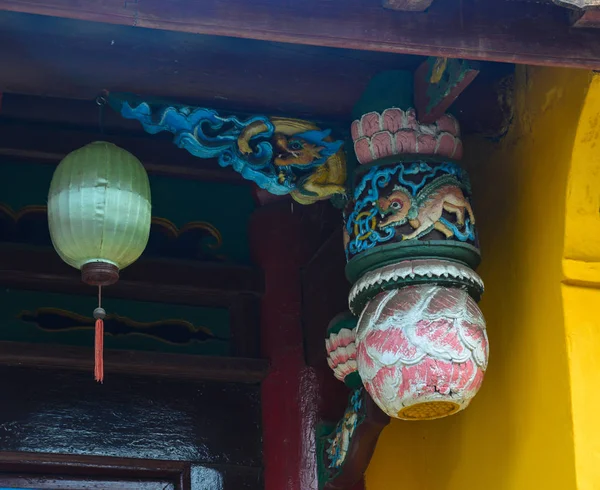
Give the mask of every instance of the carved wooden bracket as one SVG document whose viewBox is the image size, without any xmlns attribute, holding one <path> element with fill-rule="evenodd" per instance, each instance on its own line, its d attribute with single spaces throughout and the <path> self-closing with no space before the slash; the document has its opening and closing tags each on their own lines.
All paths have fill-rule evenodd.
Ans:
<svg viewBox="0 0 600 490">
<path fill-rule="evenodd" d="M 433 2 L 433 0 L 383 0 L 383 4 L 384 8 L 393 10 L 404 11 L 421 12 L 427 10 Z"/>
<path fill-rule="evenodd" d="M 418 119 L 421 123 L 430 124 L 438 120 L 480 72 L 477 63 L 464 60 L 430 57 L 416 70 L 414 79 L 415 95 L 415 103 Z"/>
<path fill-rule="evenodd" d="M 347 410 L 332 432 L 321 436 L 318 443 L 317 454 L 319 470 L 319 490 L 350 490 L 363 478 L 374 452 L 380 434 L 389 423 L 390 419 L 375 403 L 367 392 L 362 387 L 352 391 Z"/>
</svg>

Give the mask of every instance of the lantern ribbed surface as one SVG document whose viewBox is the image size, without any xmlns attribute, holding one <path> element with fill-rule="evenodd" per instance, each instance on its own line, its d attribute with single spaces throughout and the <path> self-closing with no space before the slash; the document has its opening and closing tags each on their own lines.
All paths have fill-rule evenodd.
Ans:
<svg viewBox="0 0 600 490">
<path fill-rule="evenodd" d="M 48 197 L 48 216 L 50 233 L 54 247 L 62 259 L 71 266 L 80 269 L 83 265 L 93 262 L 106 262 L 123 269 L 138 259 L 147 245 L 151 223 L 151 200 L 148 176 L 140 161 L 130 153 L 110 143 L 104 142 L 94 142 L 67 155 L 58 166 L 53 176 Z"/>
</svg>

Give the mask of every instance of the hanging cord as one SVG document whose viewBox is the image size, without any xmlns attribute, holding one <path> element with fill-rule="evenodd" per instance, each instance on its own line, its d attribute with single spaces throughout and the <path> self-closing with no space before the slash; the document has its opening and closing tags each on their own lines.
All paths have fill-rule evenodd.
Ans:
<svg viewBox="0 0 600 490">
<path fill-rule="evenodd" d="M 94 310 L 93 315 L 96 320 L 95 325 L 95 368 L 94 372 L 96 381 L 102 383 L 104 377 L 103 354 L 104 324 L 104 319 L 106 316 L 106 312 L 102 307 L 102 286 L 98 286 L 98 307 Z"/>
<path fill-rule="evenodd" d="M 96 104 L 98 105 L 99 109 L 99 114 L 98 118 L 99 130 L 102 135 L 104 135 L 104 123 L 105 107 L 107 103 L 107 101 L 104 95 L 101 95 L 96 98 Z"/>
</svg>

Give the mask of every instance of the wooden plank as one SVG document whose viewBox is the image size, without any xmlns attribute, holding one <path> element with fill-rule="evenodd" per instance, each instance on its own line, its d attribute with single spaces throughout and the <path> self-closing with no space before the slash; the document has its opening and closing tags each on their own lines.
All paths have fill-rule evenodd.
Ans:
<svg viewBox="0 0 600 490">
<path fill-rule="evenodd" d="M 229 311 L 231 337 L 232 355 L 239 357 L 243 357 L 256 358 L 260 357 L 260 300 L 255 296 L 242 294 L 235 297 L 232 301 Z"/>
<path fill-rule="evenodd" d="M 88 125 L 98 127 L 98 109 L 94 101 L 101 89 L 164 97 L 242 115 L 258 113 L 306 118 L 317 121 L 342 118 L 346 120 L 371 77 L 380 71 L 407 68 L 411 70 L 418 66 L 421 58 L 395 54 L 295 45 L 147 29 L 5 12 L 0 12 L 0 44 L 15 48 L 0 50 L 0 89 L 8 93 L 3 115 L 20 118 L 25 113 L 36 114 L 40 120 L 65 120 L 74 127 L 83 115 Z M 131 120 L 126 127 L 108 110 L 104 121 L 108 128 L 117 126 L 136 131 L 141 125 Z M 10 97 L 10 93 L 52 96 L 64 100 L 30 100 Z M 87 102 L 70 102 L 64 98 L 83 99 Z"/>
<path fill-rule="evenodd" d="M 260 359 L 234 358 L 119 350 L 108 350 L 104 351 L 105 373 L 168 378 L 184 380 L 230 382 L 254 384 L 262 381 L 268 372 L 269 365 L 268 361 Z M 0 366 L 29 367 L 81 371 L 93 373 L 94 355 L 93 348 L 0 341 Z"/>
<path fill-rule="evenodd" d="M 224 481 L 223 490 L 257 490 L 262 459 L 260 386 L 256 384 L 199 381 L 124 373 L 107 376 L 103 385 L 95 383 L 90 373 L 76 370 L 0 366 L 0 389 L 10 403 L 0 405 L 0 424 L 5 430 L 0 431 L 0 462 L 5 453 L 31 453 L 19 462 L 0 464 L 0 470 L 36 473 L 126 478 L 130 477 L 175 477 L 192 464 L 192 481 L 203 475 L 210 483 L 221 474 Z M 64 456 L 62 471 L 50 463 L 36 471 L 26 468 L 48 453 Z M 242 470 L 244 476 L 253 475 L 254 487 L 227 485 L 229 468 L 235 472 Z M 147 460 L 157 460 L 154 473 Z"/>
<path fill-rule="evenodd" d="M 198 464 L 185 461 L 167 461 L 159 459 L 149 459 L 118 457 L 113 457 L 100 454 L 95 455 L 63 454 L 35 452 L 14 452 L 0 451 L 0 484 L 4 484 L 2 478 L 17 473 L 27 473 L 31 475 L 42 475 L 48 479 L 68 476 L 95 479 L 101 478 L 146 479 L 163 479 L 176 482 L 176 490 L 197 490 L 204 489 L 207 482 L 213 482 L 216 475 L 221 484 L 219 490 L 263 490 L 261 468 L 229 464 Z M 104 490 L 104 486 L 97 490 Z"/>
<path fill-rule="evenodd" d="M 62 476 L 52 477 L 29 475 L 4 475 L 0 474 L 0 486 L 4 489 L 8 488 L 25 489 L 35 488 L 37 490 L 176 490 L 175 481 L 159 480 L 130 479 L 80 478 L 71 478 Z"/>
<path fill-rule="evenodd" d="M 50 475 L 73 475 L 105 476 L 109 475 L 126 478 L 136 477 L 155 478 L 167 478 L 176 477 L 189 470 L 190 463 L 181 461 L 167 461 L 155 459 L 121 458 L 114 457 L 66 454 L 46 453 L 14 452 L 0 451 L 0 472 L 26 472 Z"/>
<path fill-rule="evenodd" d="M 483 60 L 600 69 L 600 34 L 592 30 L 579 29 L 573 32 L 565 21 L 563 8 L 551 4 L 519 3 L 499 0 L 448 2 L 435 2 L 426 15 L 399 12 L 391 13 L 378 3 L 361 0 L 307 0 L 303 2 L 275 2 L 268 0 L 249 2 L 245 0 L 217 0 L 165 2 L 161 0 L 142 0 L 125 3 L 121 0 L 0 0 L 0 9 L 19 12 L 148 28 L 321 46 Z"/>
<path fill-rule="evenodd" d="M 142 301 L 200 306 L 228 306 L 241 295 L 260 296 L 264 290 L 264 281 L 262 272 L 256 268 L 243 266 L 225 265 L 192 261 L 142 258 L 122 272 L 119 282 L 112 286 L 103 289 L 103 296 Z M 0 245 L 0 285 L 11 288 L 58 292 L 63 293 L 93 295 L 95 289 L 82 283 L 79 272 L 65 264 L 52 249 L 31 247 L 5 243 Z"/>
<path fill-rule="evenodd" d="M 188 178 L 209 181 L 229 182 L 244 185 L 252 185 L 232 169 L 220 167 L 215 160 L 203 160 L 193 156 L 185 150 L 178 148 L 166 137 L 146 135 L 145 133 L 133 134 L 82 130 L 77 128 L 66 128 L 51 124 L 30 124 L 8 118 L 4 118 L 0 116 L 0 157 L 23 159 L 56 164 L 70 152 L 94 141 L 103 140 L 111 142 L 133 153 L 144 165 L 148 172 L 157 175 Z"/>
</svg>

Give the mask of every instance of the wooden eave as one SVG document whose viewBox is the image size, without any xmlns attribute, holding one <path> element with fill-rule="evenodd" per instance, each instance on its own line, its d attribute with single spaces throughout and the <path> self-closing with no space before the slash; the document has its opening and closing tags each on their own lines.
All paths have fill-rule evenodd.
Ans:
<svg viewBox="0 0 600 490">
<path fill-rule="evenodd" d="M 504 62 L 600 69 L 600 33 L 593 30 L 570 28 L 567 9 L 547 2 L 528 2 L 512 0 L 455 0 L 435 1 L 425 13 L 395 11 L 383 8 L 381 0 L 305 0 L 296 2 L 231 0 L 176 1 L 150 0 L 125 1 L 117 0 L 0 0 L 0 10 L 42 15 L 144 28 L 306 45 L 430 56 L 439 56 Z"/>
</svg>

